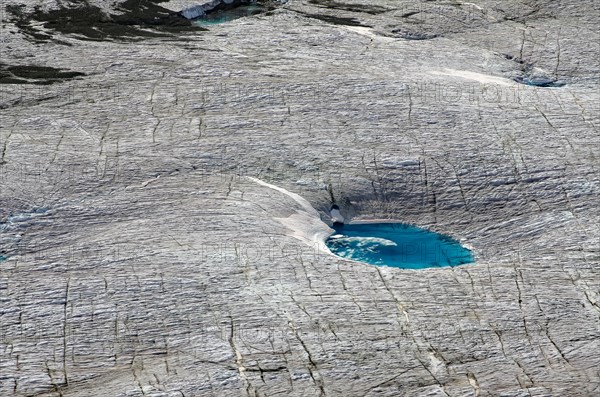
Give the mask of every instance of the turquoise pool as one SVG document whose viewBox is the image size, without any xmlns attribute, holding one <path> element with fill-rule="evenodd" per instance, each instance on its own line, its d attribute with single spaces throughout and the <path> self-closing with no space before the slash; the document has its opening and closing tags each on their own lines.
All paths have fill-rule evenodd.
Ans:
<svg viewBox="0 0 600 397">
<path fill-rule="evenodd" d="M 474 257 L 471 251 L 463 246 L 456 240 L 444 235 L 411 225 L 398 223 L 361 223 L 361 224 L 334 225 L 335 233 L 326 240 L 326 244 L 333 253 L 341 257 L 380 266 L 387 266 L 408 269 L 416 269 L 455 266 L 474 262 Z"/>
<path fill-rule="evenodd" d="M 193 23 L 199 26 L 207 26 L 219 24 L 227 22 L 244 17 L 262 13 L 266 11 L 266 8 L 262 6 L 254 4 L 249 4 L 251 5 L 242 6 L 223 11 L 217 11 L 193 20 Z"/>
</svg>

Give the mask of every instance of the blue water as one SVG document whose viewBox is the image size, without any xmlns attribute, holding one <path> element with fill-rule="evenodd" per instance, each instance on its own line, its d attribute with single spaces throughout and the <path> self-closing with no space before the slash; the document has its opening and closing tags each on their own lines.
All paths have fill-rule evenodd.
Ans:
<svg viewBox="0 0 600 397">
<path fill-rule="evenodd" d="M 387 266 L 408 269 L 419 269 L 437 267 L 455 266 L 475 262 L 471 251 L 464 247 L 457 241 L 447 236 L 410 225 L 395 223 L 371 223 L 369 224 L 350 224 L 333 227 L 337 231 L 326 240 L 326 244 L 333 253 L 341 257 L 380 266 Z"/>
<path fill-rule="evenodd" d="M 513 80 L 519 83 L 531 86 L 538 87 L 548 88 L 549 87 L 562 87 L 566 84 L 562 81 L 557 80 L 550 78 L 545 78 L 541 77 L 535 78 L 517 77 Z"/>
<path fill-rule="evenodd" d="M 231 21 L 236 19 L 261 13 L 267 9 L 259 5 L 249 5 L 237 7 L 233 9 L 222 11 L 217 11 L 196 19 L 192 22 L 196 25 L 201 26 L 206 26 L 219 24 Z"/>
</svg>

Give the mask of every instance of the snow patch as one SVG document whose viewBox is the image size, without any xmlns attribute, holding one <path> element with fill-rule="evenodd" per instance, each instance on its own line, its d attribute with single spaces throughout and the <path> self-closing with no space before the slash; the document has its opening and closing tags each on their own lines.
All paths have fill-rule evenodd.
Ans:
<svg viewBox="0 0 600 397">
<path fill-rule="evenodd" d="M 509 79 L 505 78 L 482 74 L 480 73 L 462 70 L 450 69 L 447 68 L 442 71 L 431 71 L 427 73 L 434 75 L 451 76 L 459 77 L 470 80 L 474 80 L 484 84 L 498 84 L 508 86 L 513 86 L 515 83 Z"/>
<path fill-rule="evenodd" d="M 357 34 L 363 35 L 377 41 L 384 42 L 392 42 L 397 40 L 395 38 L 383 36 L 376 33 L 374 31 L 372 28 L 360 26 L 344 26 L 342 27 Z"/>
<path fill-rule="evenodd" d="M 293 199 L 302 209 L 286 218 L 274 218 L 291 230 L 290 235 L 316 248 L 321 252 L 331 253 L 329 249 L 325 244 L 325 240 L 334 230 L 329 228 L 320 218 L 318 213 L 307 200 L 297 194 L 280 187 L 268 183 L 254 177 L 246 177 L 251 181 L 284 194 Z"/>
</svg>

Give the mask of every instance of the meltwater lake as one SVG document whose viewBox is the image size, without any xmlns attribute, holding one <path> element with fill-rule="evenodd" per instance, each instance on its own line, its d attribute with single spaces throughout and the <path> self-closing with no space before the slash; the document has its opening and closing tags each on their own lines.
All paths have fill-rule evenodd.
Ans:
<svg viewBox="0 0 600 397">
<path fill-rule="evenodd" d="M 325 241 L 331 252 L 341 257 L 379 266 L 386 266 L 407 269 L 418 269 L 455 266 L 474 262 L 474 257 L 471 251 L 463 246 L 456 240 L 450 237 L 411 225 L 399 223 L 361 223 L 357 224 L 334 225 L 335 232 Z"/>
<path fill-rule="evenodd" d="M 258 4 L 250 4 L 227 10 L 222 10 L 210 13 L 194 20 L 193 23 L 198 26 L 206 27 L 207 26 L 220 24 L 232 21 L 241 18 L 259 14 L 265 12 L 267 8 Z"/>
</svg>

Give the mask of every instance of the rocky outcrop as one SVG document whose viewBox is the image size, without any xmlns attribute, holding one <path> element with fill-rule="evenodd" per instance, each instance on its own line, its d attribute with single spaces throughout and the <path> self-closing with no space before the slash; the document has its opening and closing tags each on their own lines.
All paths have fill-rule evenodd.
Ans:
<svg viewBox="0 0 600 397">
<path fill-rule="evenodd" d="M 35 43 L 52 42 L 63 45 L 70 45 L 67 41 L 59 39 L 56 35 L 76 37 L 80 40 L 101 41 L 105 40 L 136 41 L 150 37 L 169 37 L 175 34 L 182 34 L 188 31 L 199 31 L 203 29 L 194 25 L 179 12 L 172 11 L 159 5 L 163 0 L 125 0 L 118 3 L 112 8 L 106 4 L 96 4 L 90 1 L 78 1 L 68 2 L 54 7 L 28 6 L 14 2 L 6 5 L 7 19 L 17 27 L 27 40 Z"/>
</svg>

